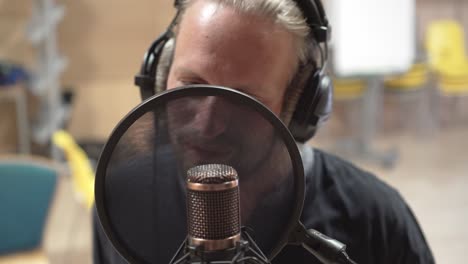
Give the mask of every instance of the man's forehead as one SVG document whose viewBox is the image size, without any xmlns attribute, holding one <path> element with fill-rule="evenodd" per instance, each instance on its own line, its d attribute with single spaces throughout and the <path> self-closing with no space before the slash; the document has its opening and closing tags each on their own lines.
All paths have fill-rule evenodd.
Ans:
<svg viewBox="0 0 468 264">
<path fill-rule="evenodd" d="M 230 31 L 234 31 L 235 29 L 247 31 L 254 28 L 258 28 L 257 37 L 267 36 L 273 31 L 286 31 L 282 27 L 278 25 L 271 19 L 263 15 L 255 14 L 253 12 L 243 11 L 239 8 L 237 8 L 232 5 L 210 0 L 196 0 L 188 6 L 183 15 L 181 23 L 182 25 L 186 24 L 197 25 L 199 30 L 209 29 L 208 30 Z M 204 32 L 196 32 L 200 34 Z"/>
<path fill-rule="evenodd" d="M 190 4 L 182 18 L 178 32 L 176 46 L 179 46 L 177 42 L 187 41 L 191 43 L 184 43 L 191 46 L 193 49 L 200 47 L 209 48 L 212 52 L 216 52 L 226 48 L 265 51 L 256 53 L 256 59 L 263 55 L 272 56 L 267 53 L 278 53 L 287 52 L 289 56 L 294 58 L 296 43 L 296 39 L 294 35 L 273 21 L 261 15 L 257 15 L 247 12 L 242 12 L 235 8 L 229 5 L 224 5 L 215 1 L 207 0 L 198 0 Z"/>
</svg>

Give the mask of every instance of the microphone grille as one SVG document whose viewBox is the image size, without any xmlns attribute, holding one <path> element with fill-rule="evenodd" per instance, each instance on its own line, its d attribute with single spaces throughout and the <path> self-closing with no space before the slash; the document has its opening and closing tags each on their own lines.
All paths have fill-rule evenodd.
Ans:
<svg viewBox="0 0 468 264">
<path fill-rule="evenodd" d="M 203 192 L 188 190 L 188 199 L 189 203 L 188 212 L 188 232 L 190 236 L 196 238 L 213 240 L 226 239 L 240 233 L 239 194 L 237 188 L 232 188 L 227 190 L 211 192 Z"/>
<path fill-rule="evenodd" d="M 200 165 L 192 168 L 188 170 L 187 175 L 187 181 L 192 183 L 211 184 L 220 184 L 232 181 L 238 180 L 238 175 L 236 170 L 230 166 L 221 164 L 206 164 L 204 165 Z"/>
</svg>

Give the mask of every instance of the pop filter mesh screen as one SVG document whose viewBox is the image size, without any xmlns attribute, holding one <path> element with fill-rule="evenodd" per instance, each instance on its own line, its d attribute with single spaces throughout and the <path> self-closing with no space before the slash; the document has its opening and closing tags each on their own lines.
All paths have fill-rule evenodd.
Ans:
<svg viewBox="0 0 468 264">
<path fill-rule="evenodd" d="M 298 205 L 302 206 L 301 195 L 303 173 L 297 149 L 289 133 L 277 128 L 283 124 L 259 103 L 248 97 L 232 91 L 213 88 L 185 88 L 151 99 L 133 110 L 115 129 L 105 147 L 98 166 L 96 178 L 96 202 L 99 216 L 105 232 L 122 256 L 133 263 L 168 263 L 187 235 L 186 179 L 188 170 L 198 165 L 209 164 L 225 164 L 237 170 L 239 180 L 241 225 L 248 227 L 261 250 L 268 256 L 287 235 L 288 227 L 298 219 Z"/>
</svg>

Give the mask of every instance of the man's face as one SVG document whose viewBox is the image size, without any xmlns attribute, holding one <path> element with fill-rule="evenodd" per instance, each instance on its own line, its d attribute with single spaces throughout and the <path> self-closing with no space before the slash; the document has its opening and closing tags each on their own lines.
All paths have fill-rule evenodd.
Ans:
<svg viewBox="0 0 468 264">
<path fill-rule="evenodd" d="M 288 82 L 292 75 L 296 61 L 294 39 L 292 34 L 267 19 L 252 15 L 238 13 L 232 7 L 219 5 L 208 0 L 198 0 L 187 9 L 182 20 L 177 36 L 175 52 L 167 84 L 168 89 L 188 84 L 207 84 L 224 86 L 236 89 L 252 96 L 258 99 L 278 115 L 281 111 L 284 95 Z"/>
<path fill-rule="evenodd" d="M 168 89 L 190 84 L 206 84 L 230 87 L 255 97 L 277 115 L 281 113 L 286 88 L 295 68 L 296 58 L 294 38 L 291 34 L 272 21 L 258 16 L 241 13 L 228 6 L 221 6 L 208 0 L 197 0 L 186 10 L 178 30 L 174 57 L 167 84 Z M 185 148 L 184 154 L 191 165 L 198 164 L 197 159 L 220 161 L 233 161 L 248 157 L 252 166 L 263 158 L 260 148 L 271 146 L 274 135 L 272 128 L 266 121 L 261 122 L 258 115 L 253 115 L 247 111 L 242 115 L 242 110 L 233 105 L 229 107 L 230 103 L 219 97 L 206 97 L 196 101 L 179 105 L 183 110 L 178 117 L 170 117 L 171 137 L 180 143 L 194 144 Z"/>
</svg>

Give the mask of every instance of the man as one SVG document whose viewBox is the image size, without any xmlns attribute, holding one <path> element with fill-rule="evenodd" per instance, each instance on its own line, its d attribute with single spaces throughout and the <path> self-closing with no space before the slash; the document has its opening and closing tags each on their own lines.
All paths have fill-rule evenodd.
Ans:
<svg viewBox="0 0 468 264">
<path fill-rule="evenodd" d="M 230 87 L 256 97 L 288 125 L 302 88 L 298 84 L 300 66 L 312 55 L 310 30 L 299 8 L 290 0 L 191 0 L 181 2 L 181 12 L 174 42 L 170 42 L 161 62 L 159 90 L 170 89 L 188 84 L 208 84 Z M 398 192 L 373 176 L 336 157 L 300 144 L 306 179 L 306 197 L 301 220 L 307 228 L 313 228 L 348 245 L 347 253 L 359 264 L 372 263 L 386 264 L 403 263 L 411 264 L 424 263 L 434 263 L 431 251 L 413 214 Z M 105 237 L 96 220 L 95 263 L 125 263 Z M 288 246 L 275 259 L 272 263 L 319 263 L 316 259 L 300 247 Z M 223 132 L 219 124 L 207 122 L 203 136 L 210 139 Z M 201 150 L 200 155 L 209 155 L 208 150 Z"/>
</svg>

